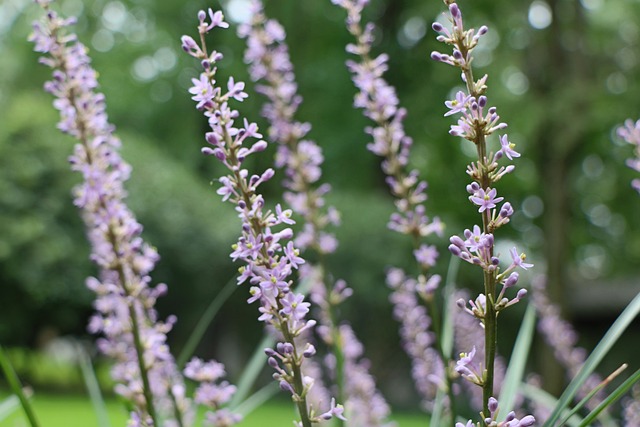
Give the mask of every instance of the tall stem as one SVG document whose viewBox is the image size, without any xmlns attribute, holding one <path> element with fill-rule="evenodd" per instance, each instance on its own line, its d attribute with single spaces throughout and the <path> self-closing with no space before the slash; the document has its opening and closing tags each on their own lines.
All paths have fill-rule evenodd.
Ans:
<svg viewBox="0 0 640 427">
<path fill-rule="evenodd" d="M 297 395 L 295 401 L 301 418 L 302 426 L 305 427 L 311 427 L 312 424 L 309 416 L 305 393 L 304 392 L 304 385 L 302 381 L 301 360 L 298 354 L 297 349 L 294 343 L 294 339 L 289 330 L 285 320 L 281 320 L 280 324 L 282 332 L 286 341 L 293 344 L 293 362 L 291 367 L 293 375 L 294 384 L 294 389 Z"/>
<path fill-rule="evenodd" d="M 159 426 L 152 394 L 147 367 L 144 358 L 144 346 L 142 342 L 140 330 L 140 321 L 135 308 L 135 300 L 128 303 L 129 316 L 131 320 L 132 332 L 138 365 L 140 372 L 140 376 L 143 383 L 143 392 L 146 403 L 146 409 L 153 422 L 153 426 Z M 124 269 L 118 258 L 117 272 L 122 287 L 127 298 L 130 299 L 131 295 Z M 119 254 L 118 245 L 112 225 L 110 224 L 108 232 L 110 242 L 115 254 Z"/>
<path fill-rule="evenodd" d="M 483 379 L 483 416 L 488 417 L 490 413 L 488 406 L 489 400 L 494 394 L 494 368 L 497 345 L 497 333 L 498 329 L 497 314 L 495 307 L 496 279 L 495 272 L 485 270 L 483 274 L 483 281 L 486 304 L 484 318 L 485 344 L 485 364 L 486 374 Z M 477 137 L 475 141 L 477 152 L 480 175 L 479 184 L 485 190 L 490 187 L 491 181 L 487 171 L 487 152 L 484 126 L 479 125 L 476 130 Z M 469 65 L 463 67 L 468 93 L 477 99 L 482 94 L 475 88 L 473 73 Z M 489 226 L 491 219 L 489 210 L 483 210 L 482 215 L 483 233 L 490 234 Z M 464 57 L 468 54 L 463 43 L 459 43 Z M 493 257 L 493 246 L 490 250 L 490 256 Z"/>
</svg>

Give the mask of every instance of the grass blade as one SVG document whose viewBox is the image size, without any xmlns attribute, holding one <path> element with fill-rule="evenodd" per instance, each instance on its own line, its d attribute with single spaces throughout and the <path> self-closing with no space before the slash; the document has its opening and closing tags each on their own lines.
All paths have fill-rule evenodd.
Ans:
<svg viewBox="0 0 640 427">
<path fill-rule="evenodd" d="M 79 355 L 79 362 L 82 374 L 98 423 L 98 427 L 111 427 L 108 416 L 108 412 L 91 361 L 90 356 L 82 345 L 78 343 L 74 344 Z"/>
<path fill-rule="evenodd" d="M 232 400 L 228 406 L 233 409 L 240 407 L 242 402 L 246 399 L 257 377 L 265 365 L 266 356 L 263 350 L 268 347 L 273 347 L 276 340 L 272 335 L 265 335 L 256 348 L 249 362 L 243 372 L 237 384 L 237 389 Z"/>
<path fill-rule="evenodd" d="M 499 414 L 498 422 L 505 421 L 507 414 L 513 407 L 519 389 L 524 375 L 525 368 L 534 334 L 536 314 L 534 305 L 528 303 L 514 347 L 502 387 L 498 401 L 502 409 Z"/>
<path fill-rule="evenodd" d="M 597 418 L 600 413 L 610 405 L 617 401 L 621 397 L 637 382 L 640 380 L 640 368 L 630 377 L 617 388 L 603 401 L 593 410 L 586 416 L 582 422 L 579 427 L 587 426 Z"/>
<path fill-rule="evenodd" d="M 601 382 L 592 390 L 576 405 L 572 409 L 566 417 L 560 421 L 559 425 L 562 426 L 566 422 L 566 418 L 578 412 L 581 408 L 585 406 L 588 401 L 607 385 L 623 371 L 627 368 L 628 364 L 623 364 L 623 365 L 606 378 Z"/>
<path fill-rule="evenodd" d="M 442 352 L 446 355 L 451 356 L 453 350 L 454 336 L 454 311 L 448 308 L 452 307 L 451 301 L 454 296 L 456 288 L 456 283 L 457 275 L 461 259 L 456 256 L 451 256 L 447 272 L 447 276 L 444 289 L 444 299 L 443 307 L 447 307 L 446 308 L 443 314 L 443 324 L 441 334 Z"/>
<path fill-rule="evenodd" d="M 279 387 L 275 382 L 271 382 L 245 400 L 235 408 L 234 413 L 240 414 L 244 417 L 260 406 L 272 397 L 279 391 Z"/>
<path fill-rule="evenodd" d="M 562 412 L 566 409 L 580 388 L 624 331 L 640 312 L 640 294 L 638 294 L 629 304 L 616 320 L 585 362 L 582 368 L 561 396 L 556 407 L 546 422 L 542 427 L 553 427 L 560 417 Z"/>
<path fill-rule="evenodd" d="M 523 382 L 520 386 L 520 391 L 524 397 L 551 410 L 553 408 L 557 406 L 558 402 L 556 397 L 539 388 Z M 574 414 L 567 420 L 567 424 L 571 427 L 578 427 L 582 419 Z M 569 410 L 563 410 L 562 415 L 567 414 Z"/>
<path fill-rule="evenodd" d="M 2 421 L 17 410 L 20 406 L 20 402 L 18 398 L 14 395 L 10 395 L 0 403 L 0 421 Z"/>
<path fill-rule="evenodd" d="M 451 255 L 449 264 L 443 293 L 444 297 L 443 306 L 446 310 L 443 310 L 443 320 L 441 333 L 441 342 L 442 354 L 450 358 L 453 350 L 454 336 L 454 310 L 451 310 L 452 304 L 451 300 L 455 297 L 456 281 L 457 275 L 460 263 L 460 258 Z M 445 425 L 442 421 L 442 414 L 444 407 L 444 399 L 447 394 L 445 391 L 439 389 L 436 395 L 434 406 L 429 424 L 434 426 Z"/>
<path fill-rule="evenodd" d="M 35 413 L 28 398 L 23 390 L 21 383 L 1 345 L 0 348 L 0 367 L 4 373 L 8 384 L 13 392 L 18 398 L 28 420 L 31 426 L 32 427 L 39 427 L 39 424 L 35 415 Z"/>
<path fill-rule="evenodd" d="M 234 275 L 225 285 L 221 291 L 217 294 L 205 311 L 181 351 L 177 359 L 177 363 L 179 367 L 184 367 L 187 362 L 192 356 L 210 324 L 211 324 L 221 307 L 225 303 L 235 290 L 237 288 L 236 279 L 236 275 Z"/>
</svg>

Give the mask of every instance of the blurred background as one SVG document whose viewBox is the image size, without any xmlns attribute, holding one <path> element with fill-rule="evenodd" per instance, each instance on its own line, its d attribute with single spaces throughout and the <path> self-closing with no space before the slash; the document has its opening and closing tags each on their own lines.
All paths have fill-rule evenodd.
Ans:
<svg viewBox="0 0 640 427">
<path fill-rule="evenodd" d="M 536 265 L 535 274 L 548 274 L 549 292 L 581 333 L 581 344 L 590 349 L 626 304 L 640 289 L 640 196 L 629 187 L 634 173 L 623 164 L 633 150 L 615 137 L 614 129 L 626 119 L 640 117 L 640 2 L 636 0 L 498 0 L 477 2 L 459 1 L 469 26 L 489 25 L 490 30 L 476 50 L 476 75 L 489 74 L 489 102 L 509 125 L 508 134 L 523 156 L 516 161 L 516 172 L 499 183 L 499 191 L 516 209 L 511 226 L 499 231 L 503 255 L 515 244 Z M 210 301 L 237 272 L 227 253 L 238 234 L 238 222 L 230 205 L 223 205 L 209 183 L 222 173 L 216 162 L 199 155 L 206 126 L 186 91 L 197 72 L 193 59 L 180 51 L 180 35 L 195 35 L 198 9 L 222 6 L 233 28 L 246 17 L 248 1 L 59 0 L 56 7 L 67 15 L 78 15 L 77 33 L 89 48 L 107 98 L 109 115 L 123 141 L 123 155 L 133 166 L 128 202 L 145 228 L 144 236 L 162 255 L 153 279 L 169 284 L 169 294 L 158 303 L 162 317 L 175 313 L 179 320 L 170 337 L 173 348 L 180 349 Z M 28 0 L 3 0 L 0 10 L 0 343 L 22 351 L 43 350 L 63 337 L 92 341 L 85 328 L 93 300 L 83 281 L 94 272 L 81 221 L 72 203 L 69 189 L 78 181 L 66 164 L 74 142 L 54 129 L 57 117 L 42 86 L 51 71 L 40 65 L 26 38 L 39 9 Z M 328 200 L 342 212 L 343 225 L 336 231 L 341 245 L 329 264 L 336 277 L 344 278 L 356 292 L 342 310 L 362 340 L 383 392 L 395 405 L 412 407 L 417 400 L 410 384 L 409 363 L 400 345 L 383 278 L 386 265 L 411 266 L 410 243 L 385 227 L 393 206 L 376 158 L 364 148 L 369 139 L 362 130 L 369 124 L 351 105 L 355 91 L 345 66 L 344 45 L 351 40 L 344 27 L 344 12 L 327 0 L 277 1 L 267 1 L 267 14 L 280 20 L 288 32 L 290 50 L 304 102 L 298 118 L 312 122 L 311 136 L 325 150 L 324 178 L 334 186 Z M 430 183 L 428 210 L 446 223 L 446 237 L 472 227 L 479 218 L 467 200 L 465 167 L 475 154 L 474 146 L 450 136 L 444 101 L 451 98 L 461 83 L 457 70 L 429 59 L 430 51 L 443 49 L 429 26 L 444 11 L 442 1 L 373 0 L 366 16 L 378 25 L 376 52 L 391 55 L 388 77 L 409 113 L 405 125 L 414 140 L 413 164 Z M 227 365 L 231 380 L 236 379 L 263 332 L 254 307 L 246 305 L 247 288 L 239 288 L 225 305 L 197 350 L 200 357 L 214 357 Z M 255 95 L 242 60 L 244 46 L 233 31 L 217 31 L 208 44 L 225 55 L 219 74 L 246 81 L 251 98 L 241 106 L 242 112 L 266 128 L 258 113 L 263 99 Z M 636 322 L 605 363 L 604 373 L 625 361 L 638 365 L 633 342 L 640 337 L 640 327 Z M 520 311 L 506 312 L 501 333 L 502 353 L 510 354 L 509 340 L 516 334 Z M 481 284 L 476 269 L 464 264 L 458 272 L 458 285 L 479 293 Z M 432 239 L 441 251 L 437 272 L 445 274 L 449 261 L 448 238 Z M 273 150 L 260 157 L 252 167 L 264 169 L 272 162 Z M 274 179 L 266 197 L 276 202 L 282 193 Z M 548 366 L 543 355 L 531 367 L 540 372 Z M 23 368 L 28 380 L 38 382 L 38 376 Z"/>
</svg>

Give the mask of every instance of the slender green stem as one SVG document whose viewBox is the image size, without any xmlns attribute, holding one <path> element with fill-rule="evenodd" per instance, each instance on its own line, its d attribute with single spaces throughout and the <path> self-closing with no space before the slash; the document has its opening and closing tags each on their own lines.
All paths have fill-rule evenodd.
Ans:
<svg viewBox="0 0 640 427">
<path fill-rule="evenodd" d="M 132 333 L 134 340 L 134 345 L 136 350 L 137 360 L 141 378 L 143 383 L 143 392 L 146 402 L 146 408 L 149 415 L 153 421 L 153 425 L 155 426 L 159 425 L 156 414 L 148 375 L 148 371 L 144 359 L 144 347 L 140 335 L 140 327 L 138 317 L 134 305 L 130 303 L 129 308 L 129 313 L 132 323 Z"/>
<path fill-rule="evenodd" d="M 137 312 L 135 308 L 135 299 L 127 303 L 131 323 L 132 333 L 140 375 L 143 385 L 143 393 L 146 403 L 146 409 L 153 422 L 153 426 L 159 426 L 149 379 L 148 370 L 144 358 L 144 346 L 141 339 L 140 320 Z M 110 222 L 108 230 L 108 237 L 117 260 L 117 265 L 114 269 L 118 275 L 120 283 L 127 299 L 131 299 L 131 294 L 124 268 L 118 255 L 120 251 L 113 224 Z M 102 201 L 102 208 L 106 209 Z"/>
<path fill-rule="evenodd" d="M 310 418 L 307 405 L 306 394 L 304 391 L 304 386 L 302 381 L 301 360 L 294 342 L 294 339 L 290 332 L 286 321 L 281 319 L 280 323 L 281 329 L 285 340 L 293 345 L 293 350 L 291 368 L 293 376 L 293 384 L 294 390 L 297 395 L 294 398 L 299 413 L 301 418 L 302 427 L 311 427 L 312 424 Z"/>
<path fill-rule="evenodd" d="M 13 392 L 18 398 L 28 420 L 31 426 L 32 427 L 40 427 L 31 404 L 22 387 L 21 383 L 1 345 L 0 346 L 0 365 L 9 385 Z"/>
<path fill-rule="evenodd" d="M 486 300 L 484 323 L 485 328 L 485 366 L 486 374 L 483 379 L 483 416 L 488 417 L 490 413 L 488 406 L 489 399 L 494 393 L 494 364 L 496 355 L 498 330 L 497 315 L 495 308 L 496 278 L 495 271 L 485 271 L 483 275 L 484 289 Z M 487 153 L 484 124 L 477 124 L 476 129 L 476 138 L 475 142 L 478 156 L 478 168 L 480 173 L 479 184 L 483 189 L 487 189 L 491 183 L 486 164 L 487 160 Z M 468 64 L 462 67 L 465 78 L 468 93 L 477 99 L 482 94 L 474 87 L 475 83 L 471 66 Z M 489 226 L 491 220 L 489 211 L 485 210 L 482 214 L 483 233 L 490 233 Z M 459 40 L 456 44 L 460 49 L 463 57 L 466 57 L 468 52 L 463 41 Z M 493 248 L 491 248 L 489 256 L 493 256 Z"/>
</svg>

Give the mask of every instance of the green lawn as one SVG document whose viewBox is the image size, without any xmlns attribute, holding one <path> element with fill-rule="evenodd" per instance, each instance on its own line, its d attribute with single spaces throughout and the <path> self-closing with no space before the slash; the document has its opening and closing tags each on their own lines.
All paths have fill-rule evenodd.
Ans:
<svg viewBox="0 0 640 427">
<path fill-rule="evenodd" d="M 32 400 L 41 427 L 98 427 L 98 422 L 88 398 L 80 396 L 37 394 Z M 265 404 L 246 417 L 239 427 L 289 427 L 293 426 L 292 420 L 295 415 L 293 407 L 285 402 L 276 401 Z M 116 400 L 107 400 L 107 407 L 111 427 L 126 427 L 127 415 L 122 407 Z M 424 415 L 414 414 L 395 414 L 393 418 L 399 427 L 429 427 Z M 14 413 L 0 422 L 0 427 L 29 427 L 20 407 Z"/>
</svg>

